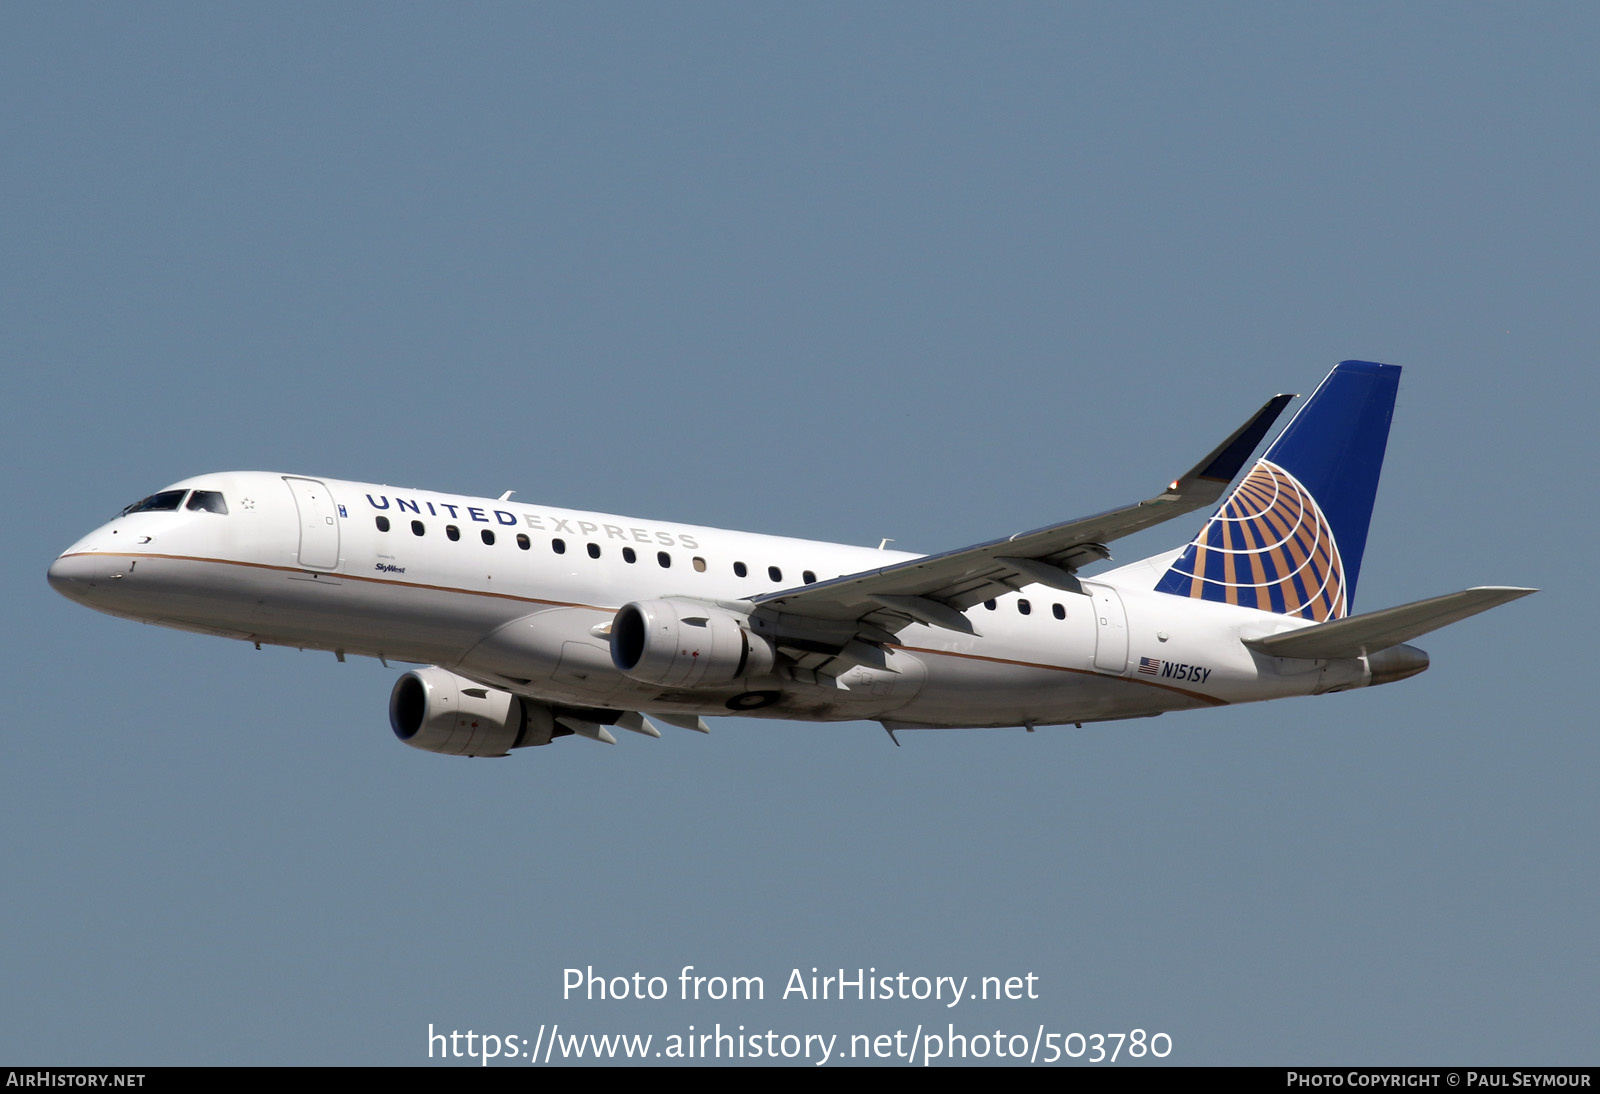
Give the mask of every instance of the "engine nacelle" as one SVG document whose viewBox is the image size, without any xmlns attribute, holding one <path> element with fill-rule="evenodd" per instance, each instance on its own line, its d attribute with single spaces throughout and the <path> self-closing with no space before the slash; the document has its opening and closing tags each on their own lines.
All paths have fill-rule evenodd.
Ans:
<svg viewBox="0 0 1600 1094">
<path fill-rule="evenodd" d="M 499 689 L 486 687 L 437 667 L 408 671 L 394 684 L 389 705 L 391 727 L 398 738 L 409 746 L 437 753 L 472 756 L 506 756 L 510 749 L 550 743 L 555 726 L 551 710 Z"/>
<path fill-rule="evenodd" d="M 693 601 L 665 599 L 628 603 L 619 610 L 613 620 L 610 637 L 612 660 L 617 669 L 631 678 L 663 686 L 687 688 L 724 685 L 739 679 L 771 672 L 777 655 L 770 641 L 751 632 L 736 615 Z"/>
</svg>

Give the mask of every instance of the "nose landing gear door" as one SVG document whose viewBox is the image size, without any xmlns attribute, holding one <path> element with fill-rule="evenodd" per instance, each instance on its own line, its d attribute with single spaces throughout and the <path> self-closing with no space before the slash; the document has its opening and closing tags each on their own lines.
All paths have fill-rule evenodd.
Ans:
<svg viewBox="0 0 1600 1094">
<path fill-rule="evenodd" d="M 340 542 L 336 506 L 326 485 L 317 480 L 284 476 L 284 480 L 289 487 L 294 498 L 299 518 L 299 537 L 298 558 L 301 565 L 308 568 L 330 570 L 337 567 L 340 555 Z"/>
</svg>

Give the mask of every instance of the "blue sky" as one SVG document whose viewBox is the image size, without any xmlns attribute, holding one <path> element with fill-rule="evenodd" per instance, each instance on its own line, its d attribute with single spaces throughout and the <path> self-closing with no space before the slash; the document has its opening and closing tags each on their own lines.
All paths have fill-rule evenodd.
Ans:
<svg viewBox="0 0 1600 1094">
<path fill-rule="evenodd" d="M 961 1030 L 1165 1031 L 1185 1063 L 1594 1063 L 1597 953 L 1596 744 L 1582 622 L 1595 611 L 1581 556 L 1596 530 L 1579 470 L 1594 463 L 1598 14 L 1588 5 L 1174 5 L 90 5 L 19 4 L 0 9 L 4 430 L 16 562 L 3 580 L 11 706 L 1 767 L 0 1060 L 34 1063 L 419 1063 L 434 1028 L 672 1034 L 722 1024 L 845 1035 L 952 1022 Z M 127 502 L 192 473 L 244 467 L 361 479 L 858 543 L 941 550 L 1148 497 L 1275 391 L 1306 391 L 1344 357 L 1406 367 L 1356 606 L 1367 610 L 1477 584 L 1532 584 L 1545 592 L 1424 639 L 1434 668 L 1392 688 L 1074 729 L 911 734 L 899 750 L 871 723 L 823 726 L 739 720 L 608 748 L 576 739 L 493 763 L 431 756 L 398 746 L 385 725 L 392 668 L 163 631 L 85 612 L 45 586 L 48 560 Z M 1039 977 L 1039 1000 L 966 1006 L 778 1000 L 791 968 Z M 763 975 L 769 998 L 750 1005 L 563 1001 L 562 969 L 590 965 L 605 973 Z M 1116 545 L 1122 561 L 1169 548 L 1193 533 L 1185 521 Z"/>
</svg>

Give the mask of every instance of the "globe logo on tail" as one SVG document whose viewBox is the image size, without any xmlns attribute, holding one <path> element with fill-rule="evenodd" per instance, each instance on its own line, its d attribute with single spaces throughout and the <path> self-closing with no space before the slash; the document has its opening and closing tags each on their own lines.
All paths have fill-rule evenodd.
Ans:
<svg viewBox="0 0 1600 1094">
<path fill-rule="evenodd" d="M 1343 565 L 1329 522 L 1306 487 L 1281 467 L 1264 459 L 1259 461 L 1158 583 L 1157 590 L 1322 621 L 1346 617 L 1348 611 Z"/>
</svg>

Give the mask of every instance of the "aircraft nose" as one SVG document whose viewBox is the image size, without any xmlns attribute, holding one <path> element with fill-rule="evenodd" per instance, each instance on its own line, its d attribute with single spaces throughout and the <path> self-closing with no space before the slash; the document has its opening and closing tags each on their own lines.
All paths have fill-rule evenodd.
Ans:
<svg viewBox="0 0 1600 1094">
<path fill-rule="evenodd" d="M 47 573 L 49 584 L 58 592 L 73 599 L 81 599 L 95 582 L 98 561 L 95 556 L 80 554 L 66 554 L 56 559 L 50 566 Z"/>
</svg>

